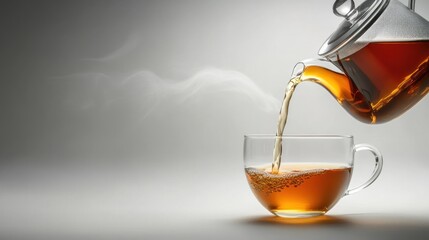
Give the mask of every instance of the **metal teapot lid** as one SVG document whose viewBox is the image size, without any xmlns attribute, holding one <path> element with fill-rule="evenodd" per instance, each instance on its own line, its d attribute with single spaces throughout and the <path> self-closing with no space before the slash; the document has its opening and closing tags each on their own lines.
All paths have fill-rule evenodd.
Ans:
<svg viewBox="0 0 429 240">
<path fill-rule="evenodd" d="M 378 18 L 389 4 L 389 0 L 368 0 L 364 2 L 356 8 L 353 0 L 336 0 L 333 7 L 334 14 L 345 18 L 338 28 L 325 42 L 319 50 L 319 55 L 326 57 L 336 52 L 345 46 L 352 43 L 360 37 Z"/>
</svg>

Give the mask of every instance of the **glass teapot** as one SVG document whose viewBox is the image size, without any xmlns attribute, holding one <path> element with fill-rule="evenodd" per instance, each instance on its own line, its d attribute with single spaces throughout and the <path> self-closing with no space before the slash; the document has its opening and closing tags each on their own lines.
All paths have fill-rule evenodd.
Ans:
<svg viewBox="0 0 429 240">
<path fill-rule="evenodd" d="M 429 22 L 413 11 L 414 1 L 410 0 L 410 8 L 395 0 L 367 0 L 355 8 L 353 0 L 336 0 L 333 9 L 335 14 L 345 18 L 338 28 L 326 41 L 320 49 L 319 54 L 323 59 L 301 61 L 294 67 L 293 78 L 299 78 L 303 82 L 308 81 L 318 83 L 330 92 L 344 108 L 355 118 L 365 123 L 381 123 L 389 121 L 399 116 L 413 106 L 429 92 Z"/>
</svg>

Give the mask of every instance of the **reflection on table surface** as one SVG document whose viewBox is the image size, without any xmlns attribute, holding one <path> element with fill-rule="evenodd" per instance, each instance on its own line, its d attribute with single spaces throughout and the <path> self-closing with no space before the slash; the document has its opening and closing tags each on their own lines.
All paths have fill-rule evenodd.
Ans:
<svg viewBox="0 0 429 240">
<path fill-rule="evenodd" d="M 298 218 L 287 219 L 274 216 L 266 216 L 243 219 L 236 221 L 236 225 L 243 230 L 251 232 L 249 235 L 250 239 L 257 239 L 257 236 L 265 235 L 275 237 L 285 236 L 292 237 L 296 239 L 429 239 L 429 218 L 405 215 L 383 214 L 378 214 L 373 213 L 369 214 L 328 215 L 311 218 L 306 218 L 302 219 Z"/>
</svg>

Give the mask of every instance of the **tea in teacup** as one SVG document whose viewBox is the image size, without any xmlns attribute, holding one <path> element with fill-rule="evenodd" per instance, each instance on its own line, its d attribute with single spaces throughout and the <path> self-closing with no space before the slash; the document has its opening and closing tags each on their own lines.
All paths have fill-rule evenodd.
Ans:
<svg viewBox="0 0 429 240">
<path fill-rule="evenodd" d="M 277 215 L 287 214 L 312 215 L 318 215 L 323 214 L 329 210 L 344 194 L 350 181 L 351 175 L 351 167 L 346 165 L 338 164 L 306 163 L 284 163 L 280 168 L 279 173 L 272 173 L 270 165 L 255 168 L 249 167 L 245 169 L 246 175 L 250 186 L 254 194 L 265 208 Z"/>
</svg>

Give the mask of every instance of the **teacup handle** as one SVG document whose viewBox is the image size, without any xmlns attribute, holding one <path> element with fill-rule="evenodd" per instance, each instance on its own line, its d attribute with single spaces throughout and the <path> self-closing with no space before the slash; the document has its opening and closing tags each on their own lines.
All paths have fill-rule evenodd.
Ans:
<svg viewBox="0 0 429 240">
<path fill-rule="evenodd" d="M 369 180 L 368 180 L 363 184 L 357 187 L 347 190 L 344 195 L 345 196 L 352 194 L 353 194 L 362 190 L 370 185 L 377 179 L 381 172 L 383 164 L 383 158 L 379 150 L 372 146 L 367 144 L 358 144 L 354 146 L 353 151 L 353 158 L 355 154 L 355 153 L 361 151 L 369 151 L 374 155 L 375 159 L 375 166 L 372 175 Z"/>
</svg>

